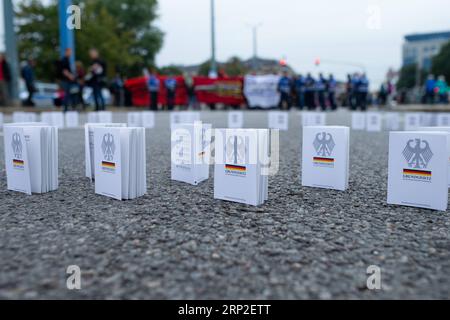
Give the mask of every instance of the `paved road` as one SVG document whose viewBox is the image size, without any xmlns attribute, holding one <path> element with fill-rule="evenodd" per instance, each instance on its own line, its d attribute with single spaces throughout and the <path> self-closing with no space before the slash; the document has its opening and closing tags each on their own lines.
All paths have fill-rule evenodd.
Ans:
<svg viewBox="0 0 450 320">
<path fill-rule="evenodd" d="M 291 113 L 291 131 L 281 134 L 281 166 L 279 174 L 270 180 L 270 201 L 258 208 L 213 200 L 213 178 L 197 187 L 170 181 L 169 119 L 167 114 L 157 114 L 157 128 L 147 132 L 148 175 L 149 189 L 145 197 L 133 201 L 121 202 L 95 195 L 92 186 L 84 177 L 83 130 L 64 130 L 60 132 L 60 187 L 57 192 L 30 197 L 7 191 L 2 142 L 0 149 L 0 298 L 55 299 L 85 298 L 190 299 L 312 299 L 445 298 L 450 298 L 450 265 L 450 214 L 418 209 L 386 205 L 388 133 L 352 132 L 350 190 L 346 192 L 303 188 L 300 184 L 300 151 L 301 131 L 298 114 Z M 366 270 L 371 264 L 381 267 L 383 289 L 378 292 L 366 290 Z M 77 264 L 82 269 L 82 291 L 66 290 L 66 267 Z M 260 112 L 246 113 L 246 127 L 264 127 L 267 123 L 265 114 Z M 226 113 L 203 113 L 203 119 L 218 127 L 226 126 Z M 349 124 L 349 113 L 343 112 L 329 116 L 330 124 Z"/>
</svg>

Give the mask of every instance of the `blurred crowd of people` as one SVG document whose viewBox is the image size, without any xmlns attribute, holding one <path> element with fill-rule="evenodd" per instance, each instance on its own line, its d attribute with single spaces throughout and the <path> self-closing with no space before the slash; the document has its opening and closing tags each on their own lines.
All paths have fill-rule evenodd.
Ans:
<svg viewBox="0 0 450 320">
<path fill-rule="evenodd" d="M 382 84 L 376 95 L 370 92 L 370 83 L 365 73 L 348 74 L 346 82 L 337 81 L 332 74 L 325 76 L 320 72 L 315 78 L 311 73 L 292 75 L 286 69 L 281 75 L 277 87 L 280 97 L 279 109 L 290 109 L 295 107 L 301 110 L 305 109 L 312 110 L 319 108 L 324 111 L 329 110 L 335 110 L 340 106 L 347 107 L 351 110 L 360 110 L 365 111 L 369 105 L 374 104 L 384 106 L 395 100 L 395 86 L 389 82 Z M 132 93 L 125 87 L 126 78 L 118 71 L 109 82 L 107 78 L 107 66 L 97 49 L 93 48 L 89 52 L 90 61 L 87 69 L 80 60 L 72 67 L 72 50 L 67 48 L 64 55 L 56 64 L 56 77 L 61 90 L 61 97 L 59 103 L 65 110 L 81 108 L 85 109 L 88 104 L 83 95 L 85 87 L 91 88 L 92 101 L 96 111 L 105 110 L 106 102 L 103 92 L 107 88 L 111 94 L 112 99 L 111 103 L 116 106 L 132 106 Z M 176 89 L 181 85 L 185 86 L 188 98 L 188 107 L 198 107 L 193 79 L 193 75 L 185 75 L 181 84 L 174 75 L 165 76 L 163 81 L 154 68 L 143 72 L 147 80 L 147 87 L 150 97 L 149 109 L 155 111 L 159 109 L 158 103 L 161 92 L 161 86 L 165 88 L 164 92 L 166 104 L 163 109 L 171 110 L 175 108 Z M 437 103 L 448 104 L 450 89 L 444 76 L 429 75 L 424 84 L 423 88 L 422 103 L 433 104 Z M 34 68 L 36 64 L 33 59 L 29 59 L 21 64 L 21 74 L 28 96 L 21 102 L 26 106 L 34 106 L 33 96 L 36 91 Z M 6 60 L 5 55 L 0 53 L 0 105 L 9 105 L 11 73 L 9 64 Z M 210 105 L 210 109 L 215 109 L 215 105 Z"/>
<path fill-rule="evenodd" d="M 424 90 L 424 94 L 422 100 L 423 103 L 432 104 L 438 103 L 443 104 L 449 104 L 449 97 L 450 89 L 446 81 L 445 77 L 441 75 L 436 79 L 434 75 L 430 74 L 427 79 L 425 83 Z"/>
<path fill-rule="evenodd" d="M 338 98 L 338 83 L 331 73 L 327 78 L 321 72 L 316 79 L 309 73 L 305 76 L 301 75 L 289 76 L 288 72 L 284 72 L 277 87 L 281 97 L 279 108 L 284 109 L 290 109 L 293 105 L 301 110 L 305 109 L 314 110 L 318 107 L 323 111 L 330 110 L 336 110 L 339 104 L 347 106 L 354 110 L 360 109 L 365 111 L 368 105 L 369 81 L 365 74 L 356 73 L 352 75 L 348 75 L 347 83 L 345 85 L 345 94 L 343 99 L 339 103 Z"/>
</svg>

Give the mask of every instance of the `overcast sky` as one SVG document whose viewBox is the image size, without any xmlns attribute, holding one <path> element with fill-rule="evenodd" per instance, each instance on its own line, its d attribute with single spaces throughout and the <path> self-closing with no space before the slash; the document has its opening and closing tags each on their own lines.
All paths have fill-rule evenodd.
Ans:
<svg viewBox="0 0 450 320">
<path fill-rule="evenodd" d="M 252 36 L 249 24 L 263 23 L 259 30 L 259 57 L 280 59 L 284 56 L 298 72 L 333 72 L 340 78 L 344 77 L 347 71 L 355 71 L 353 67 L 332 63 L 346 62 L 364 65 L 369 76 L 375 84 L 381 83 L 389 67 L 399 68 L 401 64 L 401 47 L 404 34 L 450 30 L 450 0 L 262 0 L 216 0 L 217 55 L 219 60 L 225 60 L 235 55 L 245 58 L 252 57 Z M 210 0 L 160 0 L 158 25 L 166 34 L 163 48 L 156 58 L 159 65 L 201 63 L 210 56 Z M 315 58 L 320 58 L 323 62 L 320 68 L 314 66 Z"/>
</svg>

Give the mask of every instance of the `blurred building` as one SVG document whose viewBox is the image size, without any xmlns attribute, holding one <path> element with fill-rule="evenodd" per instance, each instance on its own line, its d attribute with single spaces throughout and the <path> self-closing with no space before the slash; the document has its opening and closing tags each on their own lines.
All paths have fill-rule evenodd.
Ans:
<svg viewBox="0 0 450 320">
<path fill-rule="evenodd" d="M 446 32 L 442 32 L 418 34 L 405 35 L 405 42 L 403 46 L 403 66 L 414 64 L 417 64 L 421 69 L 430 70 L 433 57 L 437 55 L 443 45 L 450 41 L 450 31 Z"/>
</svg>

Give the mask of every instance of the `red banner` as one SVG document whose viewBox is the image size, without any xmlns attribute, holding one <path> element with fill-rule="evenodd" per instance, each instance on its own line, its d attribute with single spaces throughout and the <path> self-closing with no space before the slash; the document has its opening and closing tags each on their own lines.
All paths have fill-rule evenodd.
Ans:
<svg viewBox="0 0 450 320">
<path fill-rule="evenodd" d="M 150 107 L 150 95 L 147 83 L 147 77 L 141 77 L 137 78 L 130 79 L 125 82 L 125 87 L 131 92 L 132 96 L 132 101 L 134 106 L 145 107 Z M 184 79 L 182 76 L 176 76 L 175 78 L 177 81 L 176 93 L 175 102 L 176 105 L 187 105 L 188 99 L 186 87 Z M 160 81 L 160 89 L 158 97 L 158 103 L 162 105 L 167 105 L 167 91 L 165 87 L 164 83 L 168 76 L 157 76 Z"/>
<path fill-rule="evenodd" d="M 207 77 L 193 77 L 196 95 L 198 102 L 207 104 L 222 103 L 228 105 L 239 105 L 245 102 L 243 92 L 243 78 L 241 77 L 212 79 Z"/>
</svg>

